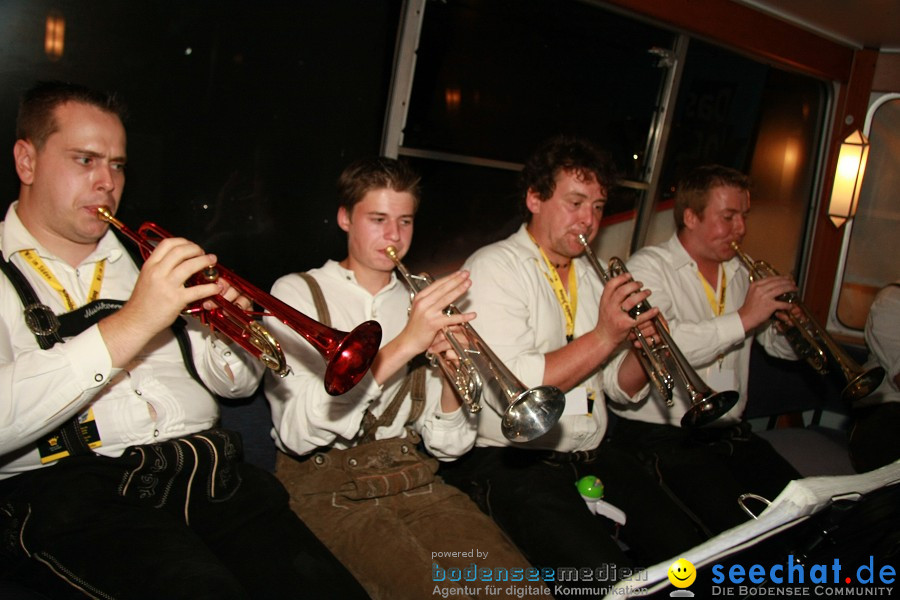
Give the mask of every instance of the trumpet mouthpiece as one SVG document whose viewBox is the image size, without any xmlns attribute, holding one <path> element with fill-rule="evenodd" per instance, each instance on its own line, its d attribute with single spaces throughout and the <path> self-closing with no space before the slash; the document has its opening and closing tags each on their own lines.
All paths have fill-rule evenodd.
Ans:
<svg viewBox="0 0 900 600">
<path fill-rule="evenodd" d="M 387 256 L 393 260 L 397 260 L 397 251 L 395 247 L 391 245 L 392 246 L 387 246 L 384 251 Z"/>
<path fill-rule="evenodd" d="M 105 207 L 97 207 L 97 215 L 100 220 L 109 223 L 120 230 L 124 230 L 125 228 L 124 224 L 113 216 L 111 212 Z"/>
</svg>

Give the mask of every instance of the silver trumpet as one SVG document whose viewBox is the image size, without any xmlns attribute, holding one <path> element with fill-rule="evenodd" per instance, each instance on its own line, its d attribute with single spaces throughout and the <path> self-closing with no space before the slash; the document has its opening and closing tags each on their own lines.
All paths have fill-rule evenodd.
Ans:
<svg viewBox="0 0 900 600">
<path fill-rule="evenodd" d="M 789 321 L 784 331 L 784 335 L 799 358 L 803 359 L 819 373 L 826 374 L 835 366 L 839 368 L 843 377 L 844 387 L 841 395 L 844 400 L 851 403 L 860 400 L 875 390 L 881 383 L 886 372 L 879 365 L 867 370 L 852 359 L 814 318 L 796 292 L 789 292 L 777 298 L 797 306 L 803 315 L 799 319 L 789 311 L 783 311 Z M 756 281 L 772 276 L 777 276 L 778 272 L 766 261 L 753 261 L 734 241 L 730 246 L 747 269 L 751 281 Z"/>
<path fill-rule="evenodd" d="M 681 420 L 681 426 L 687 428 L 701 427 L 710 424 L 725 414 L 737 403 L 739 396 L 737 391 L 731 390 L 716 392 L 707 385 L 691 366 L 675 343 L 662 321 L 658 317 L 653 320 L 653 324 L 661 340 L 660 344 L 655 345 L 645 337 L 638 327 L 631 329 L 641 348 L 638 357 L 651 382 L 670 407 L 674 404 L 672 398 L 677 376 L 682 383 L 690 398 L 691 406 Z M 604 270 L 584 235 L 580 234 L 578 238 L 585 250 L 585 255 L 605 286 L 612 277 L 628 272 L 624 263 L 618 256 L 609 260 L 609 271 Z M 652 308 L 645 299 L 632 308 L 629 312 L 633 319 Z"/>
<path fill-rule="evenodd" d="M 490 349 L 484 341 L 467 322 L 458 326 L 466 340 L 460 341 L 450 328 L 444 328 L 443 334 L 458 358 L 458 366 L 441 354 L 434 357 L 446 378 L 453 386 L 466 407 L 472 413 L 478 413 L 482 408 L 480 402 L 485 379 L 496 381 L 507 404 L 503 406 L 493 406 L 502 416 L 501 431 L 506 438 L 515 442 L 526 442 L 537 438 L 548 432 L 561 417 L 565 404 L 565 396 L 557 387 L 543 386 L 527 389 Z M 389 245 L 384 252 L 394 263 L 409 288 L 411 298 L 434 281 L 429 274 L 412 275 L 400 260 L 395 247 Z M 459 314 L 459 310 L 452 304 L 445 308 L 445 314 Z"/>
</svg>

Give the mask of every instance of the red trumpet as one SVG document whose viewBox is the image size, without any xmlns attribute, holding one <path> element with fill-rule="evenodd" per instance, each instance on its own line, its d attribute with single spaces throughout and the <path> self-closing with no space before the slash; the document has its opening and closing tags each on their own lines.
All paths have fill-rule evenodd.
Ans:
<svg viewBox="0 0 900 600">
<path fill-rule="evenodd" d="M 262 308 L 261 312 L 247 312 L 218 294 L 191 305 L 184 311 L 231 339 L 260 360 L 282 378 L 291 372 L 279 343 L 257 320 L 263 315 L 276 318 L 306 339 L 322 356 L 327 364 L 324 380 L 325 389 L 331 396 L 344 394 L 360 381 L 370 367 L 379 349 L 382 332 L 379 323 L 370 320 L 362 323 L 348 333 L 332 329 L 299 312 L 283 302 L 259 289 L 234 273 L 218 265 L 195 275 L 187 283 L 196 284 L 215 282 L 220 275 L 243 295 Z M 100 219 L 111 224 L 138 245 L 145 260 L 163 238 L 174 237 L 156 224 L 148 222 L 141 225 L 137 232 L 130 229 L 112 215 L 106 208 L 100 207 L 97 214 Z M 209 310 L 202 308 L 202 302 L 212 301 L 217 307 Z"/>
</svg>

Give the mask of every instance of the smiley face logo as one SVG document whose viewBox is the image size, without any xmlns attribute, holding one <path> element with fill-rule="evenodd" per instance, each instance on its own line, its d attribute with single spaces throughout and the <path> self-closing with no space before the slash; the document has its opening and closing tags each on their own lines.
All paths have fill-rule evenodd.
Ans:
<svg viewBox="0 0 900 600">
<path fill-rule="evenodd" d="M 686 588 L 693 584 L 696 578 L 696 570 L 693 564 L 684 558 L 680 558 L 671 565 L 667 572 L 668 578 L 674 587 L 681 588 Z"/>
</svg>

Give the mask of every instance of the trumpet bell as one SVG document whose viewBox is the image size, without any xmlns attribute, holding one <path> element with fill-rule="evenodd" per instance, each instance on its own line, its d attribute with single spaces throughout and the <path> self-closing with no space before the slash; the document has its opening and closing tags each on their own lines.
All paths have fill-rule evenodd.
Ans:
<svg viewBox="0 0 900 600">
<path fill-rule="evenodd" d="M 562 415 L 565 405 L 565 396 L 558 388 L 551 386 L 538 386 L 522 392 L 511 402 L 503 415 L 501 426 L 501 431 L 506 438 L 514 442 L 526 442 L 536 439 L 549 431 L 556 423 Z"/>
<path fill-rule="evenodd" d="M 342 395 L 354 387 L 363 377 L 369 369 L 380 345 L 382 330 L 379 324 L 374 321 L 366 321 L 354 328 L 351 332 L 347 333 L 337 345 L 327 351 L 325 357 L 327 364 L 324 379 L 325 388 L 328 394 L 333 396 Z"/>
<path fill-rule="evenodd" d="M 859 374 L 850 381 L 842 391 L 842 400 L 853 403 L 871 394 L 881 383 L 885 375 L 885 371 L 881 366 L 876 366 Z"/>
<path fill-rule="evenodd" d="M 339 395 L 348 391 L 361 380 L 372 363 L 380 347 L 381 327 L 376 321 L 366 321 L 349 333 L 336 330 L 314 320 L 248 282 L 219 264 L 191 277 L 190 284 L 214 282 L 220 275 L 229 281 L 230 285 L 264 310 L 259 312 L 246 311 L 219 295 L 208 298 L 216 307 L 207 311 L 197 302 L 184 311 L 233 341 L 257 358 L 268 368 L 281 377 L 288 376 L 290 370 L 279 342 L 256 320 L 260 316 L 276 318 L 301 336 L 315 348 L 327 363 L 323 386 L 330 395 Z M 137 231 L 133 231 L 116 218 L 104 207 L 98 207 L 97 214 L 99 219 L 109 223 L 136 244 L 145 260 L 161 240 L 173 236 L 154 223 L 146 222 Z"/>
<path fill-rule="evenodd" d="M 852 403 L 858 401 L 874 391 L 879 386 L 885 375 L 884 369 L 880 367 L 866 369 L 855 361 L 824 328 L 816 321 L 811 312 L 795 293 L 785 299 L 800 309 L 803 317 L 797 318 L 790 312 L 785 312 L 790 322 L 790 326 L 784 334 L 798 358 L 806 360 L 816 371 L 823 375 L 833 371 L 840 371 L 840 377 L 844 385 L 841 394 L 843 400 Z M 731 247 L 747 270 L 751 281 L 756 281 L 779 274 L 768 262 L 754 260 L 747 255 L 736 242 L 732 242 Z"/>
<path fill-rule="evenodd" d="M 733 390 L 728 390 L 714 393 L 710 396 L 694 403 L 681 419 L 681 426 L 684 428 L 698 428 L 708 425 L 721 417 L 725 414 L 737 403 L 739 396 L 738 392 Z"/>
<path fill-rule="evenodd" d="M 484 383 L 495 383 L 501 393 L 495 398 L 489 395 L 486 402 L 501 415 L 501 432 L 509 440 L 515 442 L 526 442 L 542 436 L 556 423 L 562 414 L 565 404 L 565 396 L 559 389 L 552 386 L 540 386 L 528 389 L 500 360 L 468 323 L 463 323 L 460 327 L 462 338 L 458 339 L 450 329 L 445 328 L 442 332 L 459 359 L 459 366 L 453 366 L 442 354 L 434 357 L 446 377 L 467 409 L 474 414 L 481 410 L 480 400 Z M 430 275 L 413 276 L 400 260 L 395 248 L 389 245 L 384 252 L 393 262 L 409 288 L 413 297 L 433 281 Z M 459 314 L 458 308 L 451 304 L 444 309 L 445 314 Z"/>
</svg>

